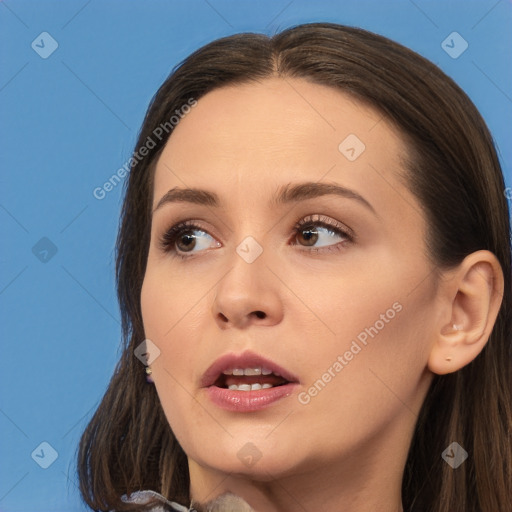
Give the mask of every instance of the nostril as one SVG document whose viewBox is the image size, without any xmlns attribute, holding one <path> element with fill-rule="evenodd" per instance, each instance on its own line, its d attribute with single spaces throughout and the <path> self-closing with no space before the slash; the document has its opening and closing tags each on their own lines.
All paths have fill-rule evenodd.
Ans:
<svg viewBox="0 0 512 512">
<path fill-rule="evenodd" d="M 253 313 L 259 318 L 265 318 L 266 316 L 267 315 L 263 312 L 261 311 L 257 311 Z"/>
</svg>

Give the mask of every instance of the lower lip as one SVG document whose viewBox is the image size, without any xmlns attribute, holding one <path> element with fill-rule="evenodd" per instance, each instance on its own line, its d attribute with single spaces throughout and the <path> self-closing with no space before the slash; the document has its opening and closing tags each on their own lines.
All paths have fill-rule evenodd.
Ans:
<svg viewBox="0 0 512 512">
<path fill-rule="evenodd" d="M 266 389 L 243 391 L 232 390 L 215 386 L 209 386 L 206 391 L 211 401 L 216 405 L 223 409 L 235 412 L 250 412 L 260 410 L 286 397 L 291 395 L 298 386 L 298 383 L 290 383 Z"/>
</svg>

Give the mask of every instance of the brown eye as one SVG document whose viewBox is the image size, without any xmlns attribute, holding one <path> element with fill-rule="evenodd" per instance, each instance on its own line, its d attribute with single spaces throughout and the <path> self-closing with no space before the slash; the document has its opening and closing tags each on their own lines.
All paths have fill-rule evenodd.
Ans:
<svg viewBox="0 0 512 512">
<path fill-rule="evenodd" d="M 184 258 L 191 256 L 203 249 L 207 249 L 213 247 L 220 247 L 220 243 L 218 242 L 202 228 L 191 222 L 185 222 L 171 227 L 168 231 L 163 234 L 160 241 L 160 246 L 161 250 L 167 253 L 171 253 Z"/>
<path fill-rule="evenodd" d="M 314 228 L 313 228 L 307 227 L 309 228 L 301 228 L 298 233 L 297 238 L 301 238 L 304 242 L 304 244 L 302 245 L 310 246 L 314 245 L 317 241 L 319 237 L 318 235 L 318 231 Z"/>
<path fill-rule="evenodd" d="M 186 232 L 178 237 L 176 241 L 176 246 L 179 250 L 183 252 L 187 252 L 191 250 L 195 247 L 196 243 L 196 236 L 193 234 L 187 234 L 191 232 Z M 179 245 L 182 243 L 184 245 Z"/>
<path fill-rule="evenodd" d="M 348 234 L 341 224 L 325 216 L 315 215 L 302 220 L 296 224 L 294 231 L 296 244 L 305 247 L 312 247 L 312 251 L 320 251 L 325 246 L 325 250 L 332 250 L 333 247 L 340 247 L 341 244 L 352 241 L 352 237 Z"/>
</svg>

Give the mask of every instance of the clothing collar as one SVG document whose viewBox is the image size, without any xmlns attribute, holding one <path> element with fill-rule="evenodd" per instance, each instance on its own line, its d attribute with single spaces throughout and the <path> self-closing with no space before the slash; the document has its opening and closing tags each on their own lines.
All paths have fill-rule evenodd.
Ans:
<svg viewBox="0 0 512 512">
<path fill-rule="evenodd" d="M 176 502 L 167 500 L 164 496 L 155 491 L 149 490 L 145 490 L 141 491 L 138 491 L 131 493 L 129 498 L 125 495 L 122 496 L 122 500 L 129 503 L 145 504 L 151 498 L 156 498 L 162 502 L 162 506 L 157 506 L 152 509 L 151 512 L 166 512 L 170 511 L 183 512 L 196 512 L 192 506 L 188 507 L 182 505 Z"/>
</svg>

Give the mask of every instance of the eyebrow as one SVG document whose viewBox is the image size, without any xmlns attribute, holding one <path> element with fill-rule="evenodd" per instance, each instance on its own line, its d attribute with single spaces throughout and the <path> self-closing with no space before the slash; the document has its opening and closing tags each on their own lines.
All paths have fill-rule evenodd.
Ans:
<svg viewBox="0 0 512 512">
<path fill-rule="evenodd" d="M 292 185 L 290 183 L 279 188 L 277 192 L 269 202 L 269 207 L 277 207 L 283 205 L 300 202 L 300 201 L 328 195 L 335 195 L 346 198 L 355 200 L 364 206 L 375 214 L 375 210 L 371 204 L 363 197 L 353 190 L 336 184 L 313 182 L 304 182 Z M 185 202 L 217 208 L 221 207 L 221 202 L 217 194 L 207 190 L 195 188 L 181 188 L 175 187 L 164 194 L 153 211 L 153 214 L 167 203 Z"/>
</svg>

